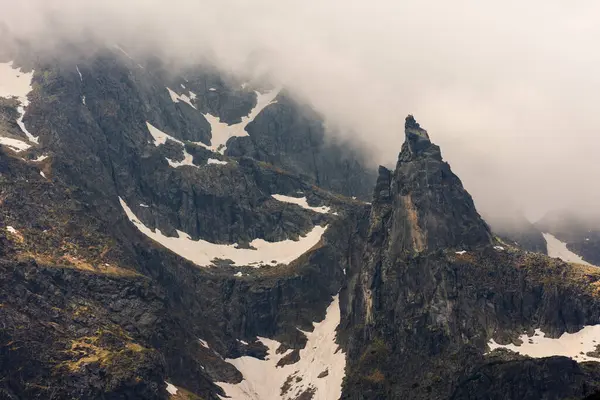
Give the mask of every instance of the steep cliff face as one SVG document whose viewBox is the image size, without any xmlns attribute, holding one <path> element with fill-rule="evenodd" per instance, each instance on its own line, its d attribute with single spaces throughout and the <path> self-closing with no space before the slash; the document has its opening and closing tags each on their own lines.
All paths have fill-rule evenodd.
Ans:
<svg viewBox="0 0 600 400">
<path fill-rule="evenodd" d="M 327 137 L 322 117 L 314 111 L 294 101 L 289 93 L 281 92 L 277 98 L 275 103 L 248 125 L 249 137 L 237 137 L 229 144 L 226 154 L 232 156 L 247 156 L 270 163 L 303 176 L 320 187 L 348 196 L 354 196 L 364 200 L 370 197 L 375 176 L 374 171 L 365 167 L 366 161 L 362 155 L 349 144 L 335 139 L 334 134 Z"/>
<path fill-rule="evenodd" d="M 240 383 L 243 375 L 223 359 L 250 354 L 264 358 L 266 348 L 256 340 L 256 336 L 276 338 L 285 348 L 301 348 L 307 340 L 297 329 L 311 330 L 314 322 L 322 319 L 333 296 L 339 291 L 358 214 L 364 213 L 365 204 L 324 190 L 295 173 L 253 158 L 224 156 L 229 137 L 247 134 L 242 125 L 268 107 L 263 94 L 232 80 L 214 78 L 215 71 L 188 71 L 180 78 L 166 73 L 157 61 L 135 60 L 120 49 L 103 49 L 89 58 L 74 51 L 69 59 L 23 56 L 20 64 L 5 65 L 12 79 L 27 79 L 17 97 L 3 98 L 0 159 L 0 310 L 2 317 L 0 355 L 2 395 L 11 398 L 98 398 L 168 398 L 173 390 L 165 381 L 189 395 L 212 400 L 225 393 L 214 382 Z M 205 264 L 188 260 L 180 247 L 169 250 L 151 238 L 185 242 L 186 249 L 202 254 L 204 245 L 238 253 L 260 252 L 263 246 L 292 248 L 317 228 L 321 233 L 314 245 L 280 261 L 265 258 L 259 266 L 210 257 Z M 33 132 L 40 142 L 32 140 L 18 123 L 22 115 L 27 132 Z M 144 234 L 141 225 L 157 236 Z M 121 206 L 126 203 L 134 218 Z M 20 111 L 26 97 L 29 104 Z"/>
<path fill-rule="evenodd" d="M 452 173 L 448 164 L 443 161 L 439 147 L 432 143 L 426 131 L 420 127 L 413 117 L 409 116 L 406 120 L 405 132 L 406 138 L 400 153 L 396 169 L 393 173 L 381 169 L 373 205 L 373 212 L 378 223 L 380 218 L 385 221 L 391 235 L 384 247 L 395 253 L 410 253 L 428 251 L 440 248 L 448 248 L 467 249 L 491 243 L 492 237 L 488 227 L 476 212 L 471 196 L 464 190 L 458 177 Z"/>
<path fill-rule="evenodd" d="M 548 363 L 519 359 L 510 354 L 501 359 L 486 357 L 488 340 L 493 339 L 502 343 L 518 340 L 520 333 L 538 328 L 555 338 L 565 331 L 572 332 L 587 324 L 596 324 L 600 315 L 600 300 L 594 287 L 600 276 L 596 270 L 586 270 L 538 255 L 524 253 L 514 248 L 504 248 L 493 242 L 489 229 L 476 212 L 471 199 L 447 164 L 442 161 L 439 148 L 432 144 L 427 133 L 409 115 L 406 125 L 406 139 L 395 171 L 380 169 L 364 248 L 355 250 L 363 259 L 349 271 L 347 284 L 342 290 L 342 325 L 347 346 L 349 362 L 343 398 L 352 399 L 478 398 L 482 389 L 489 398 L 556 398 L 586 395 L 599 385 L 596 363 L 589 373 L 566 359 L 555 362 L 571 366 L 570 372 L 549 370 Z M 556 392 L 545 384 L 548 374 L 566 383 L 564 392 Z M 510 371 L 530 371 L 528 380 L 515 385 Z"/>
</svg>

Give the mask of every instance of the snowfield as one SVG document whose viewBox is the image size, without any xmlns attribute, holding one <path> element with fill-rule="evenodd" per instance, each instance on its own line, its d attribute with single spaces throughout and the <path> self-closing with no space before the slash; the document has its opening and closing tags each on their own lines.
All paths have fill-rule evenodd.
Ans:
<svg viewBox="0 0 600 400">
<path fill-rule="evenodd" d="M 493 339 L 488 342 L 490 349 L 503 348 L 531 357 L 536 358 L 555 356 L 563 356 L 568 357 L 580 362 L 587 361 L 600 361 L 600 358 L 588 356 L 587 353 L 595 350 L 597 345 L 600 344 L 600 325 L 586 326 L 574 334 L 565 333 L 558 338 L 554 339 L 546 337 L 540 329 L 536 329 L 534 335 L 530 337 L 524 334 L 519 337 L 524 342 L 519 346 L 513 344 L 503 345 L 496 343 Z"/>
<path fill-rule="evenodd" d="M 324 214 L 330 213 L 331 208 L 326 206 L 314 207 L 308 205 L 306 197 L 297 198 L 283 195 L 275 194 L 271 196 L 279 201 L 288 203 L 295 204 L 305 209 Z"/>
<path fill-rule="evenodd" d="M 239 384 L 218 383 L 223 389 L 228 397 L 220 397 L 224 399 L 229 398 L 233 400 L 290 400 L 298 398 L 304 392 L 313 392 L 312 400 L 336 400 L 340 398 L 342 383 L 345 374 L 346 356 L 335 342 L 336 336 L 336 329 L 340 322 L 339 296 L 335 296 L 327 310 L 325 319 L 321 322 L 315 323 L 313 332 L 304 332 L 308 339 L 305 348 L 300 350 L 300 359 L 297 363 L 278 367 L 277 363 L 292 351 L 291 349 L 282 354 L 275 353 L 280 343 L 274 340 L 265 338 L 258 338 L 268 349 L 268 354 L 265 360 L 245 356 L 235 359 L 225 359 L 234 366 L 242 373 L 244 379 Z"/>
<path fill-rule="evenodd" d="M 9 98 L 15 98 L 21 103 L 17 108 L 19 116 L 16 122 L 21 129 L 26 135 L 29 141 L 38 144 L 39 138 L 32 135 L 27 129 L 23 121 L 25 113 L 25 109 L 29 104 L 27 96 L 33 89 L 32 84 L 33 72 L 25 73 L 14 67 L 12 62 L 7 63 L 0 63 L 0 97 Z M 11 145 L 5 142 L 0 142 L 2 144 Z M 18 145 L 12 147 L 15 148 L 19 149 Z"/>
<path fill-rule="evenodd" d="M 263 94 L 255 90 L 257 98 L 257 104 L 250 112 L 247 116 L 242 117 L 241 122 L 230 125 L 220 121 L 220 118 L 207 113 L 203 115 L 209 123 L 211 127 L 211 144 L 210 146 L 197 142 L 193 142 L 215 152 L 224 154 L 226 147 L 226 142 L 232 137 L 238 137 L 249 136 L 245 129 L 248 124 L 267 106 L 276 102 L 275 99 L 280 89 L 274 89 Z M 171 99 L 174 103 L 185 102 L 193 108 L 197 109 L 191 101 L 197 97 L 195 93 L 189 91 L 189 96 L 185 94 L 179 94 L 168 87 L 166 87 Z M 209 91 L 214 91 L 212 87 Z"/>
<path fill-rule="evenodd" d="M 564 243 L 559 240 L 554 236 L 548 233 L 542 233 L 547 243 L 548 255 L 551 257 L 561 258 L 563 261 L 577 263 L 587 265 L 591 265 L 576 254 L 572 252 L 567 248 L 566 243 Z"/>
<path fill-rule="evenodd" d="M 267 106 L 275 102 L 275 98 L 279 92 L 279 89 L 275 89 L 263 94 L 257 91 L 255 92 L 257 96 L 257 104 L 247 116 L 243 117 L 240 123 L 229 125 L 227 123 L 221 122 L 219 118 L 209 114 L 204 114 L 204 116 L 210 124 L 212 136 L 210 149 L 215 152 L 219 152 L 221 154 L 225 153 L 227 141 L 232 137 L 238 137 L 249 136 L 245 129 L 248 124 Z"/>
<path fill-rule="evenodd" d="M 268 242 L 262 239 L 255 239 L 249 243 L 255 249 L 241 249 L 235 244 L 226 245 L 222 244 L 216 244 L 203 240 L 192 240 L 189 235 L 184 232 L 177 230 L 178 237 L 170 237 L 163 235 L 159 229 L 152 230 L 144 225 L 123 200 L 119 198 L 121 205 L 127 216 L 140 232 L 177 254 L 200 266 L 209 266 L 214 265 L 213 260 L 218 259 L 233 261 L 233 265 L 242 266 L 252 265 L 256 267 L 269 264 L 288 264 L 296 259 L 316 245 L 321 239 L 327 228 L 316 225 L 311 231 L 297 241 L 287 240 L 276 242 Z"/>
</svg>

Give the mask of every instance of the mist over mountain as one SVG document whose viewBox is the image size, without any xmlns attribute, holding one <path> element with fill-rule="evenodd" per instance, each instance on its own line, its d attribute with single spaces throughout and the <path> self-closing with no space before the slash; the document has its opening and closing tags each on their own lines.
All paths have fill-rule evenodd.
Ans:
<svg viewBox="0 0 600 400">
<path fill-rule="evenodd" d="M 476 199 L 490 192 L 514 202 L 532 220 L 537 220 L 547 211 L 559 208 L 593 211 L 600 197 L 597 187 L 583 183 L 599 180 L 593 157 L 600 149 L 596 137 L 600 121 L 593 109 L 600 92 L 593 68 L 599 62 L 595 44 L 600 33 L 594 17 L 599 12 L 597 2 L 586 0 L 571 4 L 535 1 L 524 4 L 514 1 L 486 5 L 473 0 L 450 4 L 438 1 L 378 2 L 377 7 L 358 0 L 343 2 L 329 0 L 313 4 L 298 2 L 224 0 L 220 2 L 182 0 L 118 1 L 32 0 L 4 5 L 0 22 L 13 34 L 49 49 L 56 43 L 94 38 L 104 43 L 117 43 L 137 57 L 158 56 L 170 62 L 173 71 L 206 59 L 222 69 L 246 76 L 267 74 L 274 83 L 286 86 L 292 94 L 322 112 L 335 134 L 356 144 L 375 164 L 394 165 L 396 133 L 406 113 L 416 113 L 441 135 L 438 140 L 444 146 L 448 158 Z"/>
<path fill-rule="evenodd" d="M 225 0 L 220 2 L 183 0 L 109 1 L 35 0 L 2 6 L 0 17 L 0 399 L 313 400 L 524 400 L 593 399 L 600 396 L 600 239 L 596 209 L 595 83 L 592 73 L 596 5 L 586 1 L 567 6 L 559 2 L 489 5 L 469 0 L 453 4 L 432 1 L 371 4 L 328 0 L 319 3 Z"/>
</svg>

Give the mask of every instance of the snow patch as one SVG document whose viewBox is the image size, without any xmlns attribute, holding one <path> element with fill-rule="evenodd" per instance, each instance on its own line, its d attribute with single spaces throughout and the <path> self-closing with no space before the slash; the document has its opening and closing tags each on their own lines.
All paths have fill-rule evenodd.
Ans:
<svg viewBox="0 0 600 400">
<path fill-rule="evenodd" d="M 180 85 L 182 89 L 186 89 L 185 85 L 184 84 L 180 84 Z"/>
<path fill-rule="evenodd" d="M 19 115 L 17 120 L 17 124 L 26 135 L 30 141 L 37 144 L 39 142 L 39 138 L 32 135 L 26 128 L 23 122 L 23 120 L 25 113 L 25 108 L 30 104 L 27 96 L 33 89 L 31 85 L 34 72 L 26 73 L 23 72 L 19 69 L 14 68 L 12 61 L 8 63 L 0 63 L 0 97 L 11 98 L 16 97 L 20 104 L 17 108 Z"/>
<path fill-rule="evenodd" d="M 122 52 L 125 56 L 132 60 L 133 60 L 133 57 L 132 57 L 122 48 L 118 45 L 115 45 L 115 48 Z"/>
<path fill-rule="evenodd" d="M 165 382 L 167 385 L 166 391 L 167 390 L 169 394 L 174 395 L 176 395 L 178 390 L 177 387 L 166 381 Z"/>
<path fill-rule="evenodd" d="M 42 155 L 38 157 L 35 159 L 31 161 L 35 162 L 39 162 L 43 161 L 49 157 L 46 155 Z"/>
<path fill-rule="evenodd" d="M 244 274 L 240 271 L 235 274 L 233 275 L 236 277 L 243 277 Z"/>
<path fill-rule="evenodd" d="M 548 254 L 551 257 L 561 258 L 563 261 L 568 262 L 577 263 L 587 265 L 592 265 L 587 262 L 583 260 L 580 256 L 572 252 L 567 248 L 566 243 L 562 242 L 552 235 L 548 233 L 542 233 L 545 239 L 547 244 Z"/>
<path fill-rule="evenodd" d="M 10 138 L 4 137 L 0 137 L 0 145 L 4 145 L 9 147 L 13 150 L 17 152 L 20 152 L 25 150 L 31 147 L 29 144 L 17 139 Z"/>
<path fill-rule="evenodd" d="M 167 87 L 166 89 L 167 89 L 171 98 L 174 103 L 177 103 L 181 101 L 186 103 L 192 107 L 192 108 L 196 109 L 196 107 L 192 104 L 191 99 L 193 99 L 184 94 L 180 95 L 171 89 Z"/>
<path fill-rule="evenodd" d="M 184 147 L 183 154 L 184 152 L 184 159 L 181 161 L 174 161 L 168 158 L 166 158 L 166 159 L 171 167 L 176 168 L 184 166 L 190 166 L 198 168 L 197 167 L 197 166 L 193 164 L 193 156 L 187 152 Z"/>
<path fill-rule="evenodd" d="M 492 338 L 488 343 L 490 351 L 499 348 L 504 348 L 528 356 L 536 358 L 555 356 L 565 356 L 580 362 L 587 361 L 600 361 L 600 358 L 587 356 L 587 353 L 596 350 L 597 340 L 600 340 L 600 325 L 586 326 L 578 332 L 572 334 L 564 333 L 558 338 L 554 339 L 546 337 L 544 333 L 539 329 L 535 329 L 535 334 L 531 337 L 526 334 L 521 335 L 520 338 L 524 343 L 519 346 L 513 344 L 505 345 L 497 344 Z"/>
<path fill-rule="evenodd" d="M 11 226 L 7 226 L 6 229 L 9 233 L 16 234 L 17 234 L 17 230 L 13 227 Z"/>
<path fill-rule="evenodd" d="M 219 160 L 217 159 L 210 158 L 207 160 L 207 164 L 213 164 L 224 165 L 228 164 L 228 162 Z"/>
<path fill-rule="evenodd" d="M 162 144 L 165 144 L 168 139 L 184 146 L 183 153 L 185 158 L 181 161 L 174 161 L 166 157 L 166 159 L 171 167 L 176 168 L 184 166 L 188 166 L 197 167 L 197 166 L 193 164 L 193 156 L 185 150 L 185 146 L 183 142 L 169 135 L 155 127 L 148 122 L 146 122 L 147 127 L 150 133 L 153 138 L 154 144 L 157 147 Z M 196 144 L 200 144 L 202 143 L 196 142 L 191 142 Z"/>
<path fill-rule="evenodd" d="M 39 137 L 36 137 L 31 134 L 27 129 L 24 124 L 23 119 L 25 114 L 25 110 L 23 106 L 19 106 L 17 109 L 20 115 L 16 122 L 21 129 L 26 135 L 30 141 L 35 143 L 39 143 Z"/>
<path fill-rule="evenodd" d="M 145 208 L 149 208 L 149 206 L 145 204 L 141 203 L 140 202 L 139 206 Z"/>
<path fill-rule="evenodd" d="M 255 249 L 239 249 L 236 244 L 216 244 L 203 240 L 192 240 L 187 233 L 177 230 L 178 237 L 170 237 L 163 235 L 158 228 L 153 231 L 142 223 L 123 200 L 119 198 L 121 205 L 128 217 L 134 224 L 139 231 L 168 249 L 200 266 L 208 266 L 213 265 L 213 259 L 232 260 L 234 265 L 240 266 L 254 264 L 258 267 L 270 263 L 273 259 L 276 264 L 288 264 L 296 259 L 316 245 L 321 239 L 327 228 L 316 225 L 311 231 L 297 241 L 287 240 L 276 242 L 268 242 L 262 239 L 254 239 L 249 245 Z"/>
<path fill-rule="evenodd" d="M 505 250 L 505 248 L 501 246 L 494 246 L 494 250 L 495 249 L 499 251 L 501 251 Z"/>
<path fill-rule="evenodd" d="M 86 97 L 84 94 L 81 98 L 83 106 L 84 105 L 86 105 Z"/>
<path fill-rule="evenodd" d="M 457 251 L 456 254 L 461 255 L 465 254 L 467 252 L 463 250 L 461 251 Z"/>
<path fill-rule="evenodd" d="M 43 171 L 40 171 L 40 175 L 44 178 L 47 179 L 46 176 Z"/>
<path fill-rule="evenodd" d="M 220 152 L 223 155 L 226 148 L 227 141 L 232 137 L 238 137 L 249 136 L 245 129 L 248 124 L 267 106 L 273 103 L 275 98 L 279 92 L 279 88 L 263 94 L 257 91 L 255 92 L 257 96 L 257 105 L 250 111 L 249 115 L 242 117 L 242 121 L 239 123 L 231 125 L 220 121 L 220 119 L 210 114 L 204 114 L 204 116 L 210 124 L 212 137 L 211 142 L 211 150 Z"/>
<path fill-rule="evenodd" d="M 78 66 L 79 65 L 76 65 L 76 69 L 79 75 L 81 83 L 82 81 L 83 83 L 83 79 L 82 74 L 79 69 Z"/>
<path fill-rule="evenodd" d="M 268 354 L 265 361 L 248 356 L 225 360 L 236 367 L 242 374 L 244 379 L 239 384 L 219 383 L 230 399 L 237 400 L 287 400 L 296 399 L 302 393 L 308 390 L 314 390 L 313 400 L 334 400 L 340 398 L 342 383 L 345 374 L 346 356 L 336 343 L 336 329 L 340 322 L 339 296 L 335 296 L 327 309 L 326 316 L 322 322 L 314 323 L 314 332 L 304 332 L 308 340 L 304 349 L 300 349 L 300 361 L 294 364 L 277 367 L 277 363 L 292 351 L 291 349 L 283 354 L 275 353 L 280 343 L 274 340 L 265 338 L 257 338 L 268 347 Z M 282 386 L 287 383 L 289 387 L 286 392 L 282 394 Z"/>
<path fill-rule="evenodd" d="M 209 91 L 215 91 L 218 89 L 214 88 L 209 88 Z"/>
<path fill-rule="evenodd" d="M 202 346 L 208 349 L 210 349 L 210 348 L 207 342 L 201 339 L 198 339 Z"/>
<path fill-rule="evenodd" d="M 165 144 L 167 140 L 171 140 L 175 142 L 183 145 L 184 143 L 181 141 L 169 135 L 155 127 L 148 122 L 146 122 L 147 127 L 154 140 L 154 145 L 157 147 L 162 144 Z"/>
<path fill-rule="evenodd" d="M 324 214 L 331 212 L 331 208 L 327 206 L 313 207 L 308 205 L 306 197 L 302 197 L 300 198 L 282 195 L 278 194 L 274 194 L 272 197 L 281 202 L 295 204 L 305 209 Z"/>
</svg>

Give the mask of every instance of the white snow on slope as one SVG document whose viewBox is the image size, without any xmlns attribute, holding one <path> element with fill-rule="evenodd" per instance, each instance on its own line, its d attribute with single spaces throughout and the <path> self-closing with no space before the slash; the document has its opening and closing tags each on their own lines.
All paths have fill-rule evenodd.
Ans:
<svg viewBox="0 0 600 400">
<path fill-rule="evenodd" d="M 173 137 L 160 130 L 152 125 L 148 122 L 146 122 L 148 129 L 154 140 L 154 145 L 158 147 L 160 145 L 166 143 L 167 140 L 171 140 L 184 146 L 184 160 L 180 161 L 174 161 L 168 158 L 166 158 L 170 166 L 175 168 L 185 166 L 199 167 L 193 163 L 193 156 L 186 151 L 185 148 L 184 142 Z M 226 165 L 228 162 L 210 158 L 206 161 L 208 165 L 213 164 Z M 209 149 L 211 148 L 200 142 L 190 142 L 190 143 L 201 146 L 205 148 Z"/>
<path fill-rule="evenodd" d="M 27 96 L 33 89 L 31 85 L 33 76 L 33 72 L 25 73 L 19 69 L 15 69 L 12 62 L 7 63 L 0 63 L 0 97 L 11 98 L 16 97 L 21 104 L 17 108 L 19 115 L 19 117 L 16 122 L 21 129 L 27 136 L 30 141 L 38 144 L 39 138 L 34 136 L 28 131 L 23 122 L 25 110 L 29 103 Z"/>
<path fill-rule="evenodd" d="M 48 158 L 48 156 L 46 155 L 41 155 L 36 158 L 37 159 L 31 160 L 34 162 L 41 162 Z"/>
<path fill-rule="evenodd" d="M 566 243 L 564 243 L 559 240 L 554 236 L 548 233 L 542 233 L 547 243 L 548 254 L 550 257 L 554 257 L 561 258 L 563 261 L 577 263 L 587 265 L 591 265 L 576 254 L 572 252 L 567 248 Z"/>
<path fill-rule="evenodd" d="M 181 161 L 174 161 L 168 158 L 166 158 L 168 162 L 171 167 L 176 168 L 184 166 L 188 166 L 197 167 L 197 166 L 193 164 L 193 156 L 186 151 L 185 147 L 183 142 L 169 135 L 155 127 L 148 122 L 146 122 L 147 127 L 154 140 L 154 145 L 157 147 L 162 144 L 165 144 L 168 139 L 184 146 L 183 152 L 184 154 L 184 159 Z M 196 143 L 201 144 L 198 142 L 191 142 Z"/>
<path fill-rule="evenodd" d="M 193 156 L 187 152 L 184 147 L 183 153 L 184 151 L 184 159 L 181 161 L 174 161 L 168 158 L 166 158 L 168 162 L 171 167 L 176 168 L 184 166 L 190 166 L 198 168 L 197 167 L 197 166 L 193 164 Z"/>
<path fill-rule="evenodd" d="M 225 165 L 229 163 L 227 161 L 223 161 L 216 159 L 210 158 L 207 160 L 207 164 Z"/>
<path fill-rule="evenodd" d="M 155 127 L 148 122 L 146 122 L 147 127 L 154 140 L 154 145 L 157 147 L 162 144 L 165 144 L 167 140 L 171 140 L 175 142 L 183 145 L 184 143 L 181 141 L 169 135 Z"/>
<path fill-rule="evenodd" d="M 78 66 L 79 65 L 76 65 L 76 69 L 79 75 L 81 83 L 82 81 L 83 83 L 83 79 L 82 74 L 79 69 Z"/>
<path fill-rule="evenodd" d="M 4 137 L 0 137 L 0 145 L 4 145 L 9 147 L 13 150 L 17 152 L 19 152 L 27 149 L 31 147 L 32 146 L 20 140 L 11 138 Z"/>
<path fill-rule="evenodd" d="M 237 244 L 225 245 L 212 243 L 201 239 L 196 241 L 191 239 L 189 235 L 184 232 L 177 230 L 178 237 L 170 237 L 163 235 L 159 229 L 151 230 L 142 223 L 123 200 L 119 198 L 121 205 L 129 218 L 139 230 L 147 236 L 170 250 L 200 266 L 210 266 L 215 258 L 234 261 L 234 265 L 245 266 L 252 264 L 269 264 L 273 259 L 277 263 L 287 264 L 293 261 L 309 250 L 319 242 L 327 227 L 316 226 L 298 241 L 286 240 L 275 242 L 268 242 L 262 239 L 255 239 L 249 244 L 257 250 L 237 248 Z"/>
<path fill-rule="evenodd" d="M 490 349 L 503 348 L 528 356 L 535 358 L 549 357 L 554 355 L 569 357 L 579 362 L 588 361 L 600 361 L 600 358 L 590 357 L 585 354 L 596 349 L 596 345 L 600 344 L 600 325 L 595 325 L 591 326 L 586 326 L 578 332 L 572 334 L 566 333 L 555 339 L 545 337 L 545 335 L 540 329 L 536 329 L 534 336 L 530 337 L 524 334 L 519 337 L 524 342 L 519 347 L 513 344 L 503 345 L 496 343 L 493 339 L 488 342 Z"/>
<path fill-rule="evenodd" d="M 118 45 L 114 45 L 114 47 L 120 51 L 127 57 L 132 60 L 134 59 L 123 49 L 123 48 Z"/>
<path fill-rule="evenodd" d="M 175 92 L 171 89 L 167 87 L 166 89 L 167 89 L 171 98 L 174 103 L 177 103 L 181 101 L 186 103 L 192 107 L 192 108 L 196 109 L 196 107 L 192 104 L 191 99 L 195 98 L 195 94 L 194 97 L 190 97 L 184 94 L 180 95 Z"/>
<path fill-rule="evenodd" d="M 178 390 L 177 387 L 166 381 L 164 382 L 167 384 L 167 388 L 166 389 L 168 393 L 172 395 L 176 395 Z"/>
<path fill-rule="evenodd" d="M 245 356 L 235 359 L 226 359 L 242 373 L 244 378 L 239 384 L 218 383 L 232 400 L 288 400 L 295 399 L 309 388 L 315 390 L 312 400 L 336 400 L 340 398 L 342 382 L 345 372 L 346 356 L 335 342 L 336 334 L 336 329 L 340 322 L 339 296 L 335 296 L 328 308 L 325 319 L 319 323 L 314 323 L 314 332 L 304 332 L 308 339 L 306 347 L 300 350 L 300 361 L 294 364 L 277 367 L 278 361 L 293 350 L 289 350 L 283 354 L 276 354 L 276 349 L 281 345 L 277 341 L 265 338 L 258 339 L 269 348 L 266 360 Z M 290 389 L 282 395 L 280 390 L 287 380 L 290 385 Z M 319 378 L 318 376 L 327 370 L 327 376 Z M 295 378 L 302 378 L 298 382 Z"/>
<path fill-rule="evenodd" d="M 17 234 L 17 230 L 13 227 L 12 226 L 8 226 L 7 225 L 6 230 L 9 232 L 13 234 Z"/>
<path fill-rule="evenodd" d="M 275 194 L 271 196 L 279 201 L 288 203 L 295 204 L 305 209 L 313 211 L 319 213 L 325 214 L 330 212 L 331 208 L 327 206 L 313 207 L 308 205 L 306 197 L 302 197 L 300 198 L 282 195 L 279 194 Z"/>
<path fill-rule="evenodd" d="M 220 121 L 220 119 L 210 114 L 204 114 L 204 116 L 211 125 L 211 132 L 212 136 L 210 150 L 223 154 L 226 148 L 226 143 L 229 138 L 234 137 L 238 137 L 249 136 L 245 129 L 248 124 L 268 105 L 273 103 L 275 98 L 279 92 L 279 89 L 275 89 L 263 94 L 257 91 L 256 90 L 257 100 L 257 104 L 255 108 L 251 110 L 248 116 L 242 117 L 242 121 L 239 123 L 231 125 Z"/>
<path fill-rule="evenodd" d="M 46 176 L 43 171 L 40 171 L 40 175 L 44 178 L 47 179 Z"/>
</svg>

